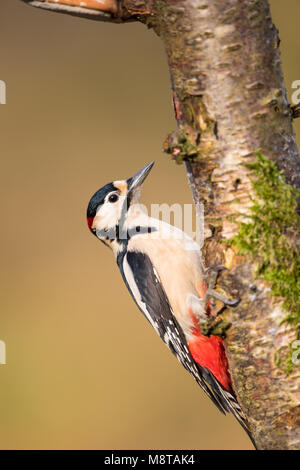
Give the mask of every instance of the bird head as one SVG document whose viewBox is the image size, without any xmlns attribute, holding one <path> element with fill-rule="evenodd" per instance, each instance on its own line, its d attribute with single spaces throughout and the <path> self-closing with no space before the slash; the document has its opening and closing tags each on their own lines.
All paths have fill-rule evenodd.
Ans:
<svg viewBox="0 0 300 470">
<path fill-rule="evenodd" d="M 123 239 L 127 239 L 127 219 L 130 208 L 139 203 L 141 186 L 151 170 L 155 162 L 151 162 L 132 177 L 126 180 L 119 180 L 107 184 L 96 192 L 89 201 L 87 212 L 87 221 L 89 228 L 99 239 L 105 243 L 119 238 Z"/>
</svg>

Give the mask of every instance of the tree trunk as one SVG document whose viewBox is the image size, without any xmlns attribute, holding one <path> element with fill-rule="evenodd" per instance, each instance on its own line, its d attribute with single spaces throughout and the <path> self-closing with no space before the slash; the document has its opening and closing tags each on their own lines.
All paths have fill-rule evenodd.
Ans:
<svg viewBox="0 0 300 470">
<path fill-rule="evenodd" d="M 242 408 L 248 418 L 257 447 L 261 449 L 300 449 L 300 407 L 299 368 L 292 346 L 300 326 L 299 284 L 300 276 L 299 234 L 300 224 L 296 206 L 297 193 L 292 188 L 300 188 L 300 161 L 292 125 L 292 112 L 287 100 L 280 60 L 278 32 L 272 22 L 267 0 L 122 0 L 107 0 L 101 16 L 101 5 L 91 0 L 87 0 L 85 8 L 73 6 L 81 3 L 76 0 L 60 0 L 59 4 L 69 13 L 117 22 L 139 20 L 154 28 L 165 44 L 170 70 L 175 113 L 179 129 L 166 139 L 165 148 L 178 162 L 185 161 L 195 203 L 205 203 L 205 238 L 203 253 L 206 266 L 222 264 L 228 268 L 219 281 L 219 288 L 242 300 L 237 307 L 225 310 L 224 315 L 233 324 L 227 333 L 226 348 L 235 390 Z M 54 9 L 58 3 L 23 0 L 34 5 Z"/>
</svg>

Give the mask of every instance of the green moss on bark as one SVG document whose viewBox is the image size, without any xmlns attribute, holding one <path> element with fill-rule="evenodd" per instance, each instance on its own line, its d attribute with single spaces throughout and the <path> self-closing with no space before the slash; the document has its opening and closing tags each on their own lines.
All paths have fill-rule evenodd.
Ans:
<svg viewBox="0 0 300 470">
<path fill-rule="evenodd" d="M 164 143 L 163 149 L 165 153 L 171 154 L 173 159 L 179 164 L 183 163 L 185 161 L 191 161 L 198 156 L 198 149 L 196 145 L 192 143 L 189 137 L 183 130 L 179 130 L 169 134 Z"/>
<path fill-rule="evenodd" d="M 230 241 L 237 249 L 239 254 L 249 255 L 258 262 L 257 275 L 270 282 L 272 295 L 283 298 L 283 307 L 289 312 L 284 321 L 288 323 L 298 331 L 300 327 L 300 246 L 299 238 L 300 228 L 300 218 L 297 211 L 298 205 L 297 200 L 300 196 L 300 192 L 287 183 L 284 177 L 275 164 L 258 151 L 256 162 L 247 164 L 253 189 L 252 204 L 250 211 L 248 223 L 241 223 L 238 234 Z M 291 363 L 289 363 L 289 371 L 291 368 Z"/>
</svg>

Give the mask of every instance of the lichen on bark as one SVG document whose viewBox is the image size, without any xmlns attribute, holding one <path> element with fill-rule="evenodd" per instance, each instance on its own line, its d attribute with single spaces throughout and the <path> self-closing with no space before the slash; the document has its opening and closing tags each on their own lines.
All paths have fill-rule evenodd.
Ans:
<svg viewBox="0 0 300 470">
<path fill-rule="evenodd" d="M 300 191 L 286 183 L 285 177 L 275 164 L 260 152 L 256 152 L 257 160 L 245 165 L 250 171 L 250 178 L 252 185 L 253 193 L 251 197 L 252 203 L 248 216 L 249 222 L 240 222 L 238 234 L 231 239 L 230 243 L 237 248 L 239 254 L 250 255 L 256 264 L 256 276 L 270 282 L 272 295 L 282 298 L 283 306 L 288 313 L 283 322 L 289 323 L 296 331 L 296 340 L 300 326 L 300 242 L 299 238 L 300 228 L 300 218 L 297 210 Z M 289 357 L 286 372 L 290 372 L 293 364 Z"/>
<path fill-rule="evenodd" d="M 185 161 L 194 161 L 192 160 L 199 157 L 197 145 L 191 142 L 188 135 L 182 130 L 179 131 L 176 131 L 169 134 L 165 140 L 163 147 L 164 152 L 168 154 L 172 155 L 172 159 L 176 161 L 179 165 Z"/>
</svg>

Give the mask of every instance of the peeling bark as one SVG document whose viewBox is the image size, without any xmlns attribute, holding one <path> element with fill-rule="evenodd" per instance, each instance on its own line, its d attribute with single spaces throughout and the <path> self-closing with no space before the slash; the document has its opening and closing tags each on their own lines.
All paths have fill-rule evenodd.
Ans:
<svg viewBox="0 0 300 470">
<path fill-rule="evenodd" d="M 270 295 L 270 287 L 266 281 L 255 277 L 256 261 L 247 256 L 240 256 L 234 247 L 225 242 L 237 234 L 240 222 L 247 220 L 253 192 L 246 163 L 256 160 L 254 150 L 259 149 L 281 169 L 288 183 L 300 189 L 300 161 L 292 125 L 292 112 L 287 100 L 280 59 L 278 32 L 272 22 L 267 0 L 122 0 L 105 0 L 105 20 L 117 22 L 139 20 L 152 27 L 164 42 L 170 69 L 175 113 L 179 129 L 187 138 L 191 154 L 180 155 L 186 162 L 187 172 L 195 203 L 203 202 L 205 207 L 205 228 L 206 238 L 203 249 L 206 265 L 223 264 L 229 269 L 220 279 L 220 288 L 242 299 L 238 307 L 226 311 L 226 317 L 232 324 L 226 343 L 228 357 L 235 390 L 249 422 L 255 441 L 259 449 L 300 449 L 300 376 L 299 367 L 287 376 L 282 360 L 289 349 L 290 342 L 295 339 L 295 331 L 282 321 L 288 313 L 282 307 L 282 299 Z M 49 8 L 50 2 L 22 0 L 33 5 Z M 93 7 L 94 1 L 86 0 L 85 11 Z M 72 14 L 88 16 L 81 8 Z M 60 0 L 60 4 L 72 4 L 67 0 Z M 169 138 L 166 145 L 169 150 L 172 144 Z M 174 152 L 175 145 L 171 150 L 175 158 L 179 153 Z"/>
</svg>

